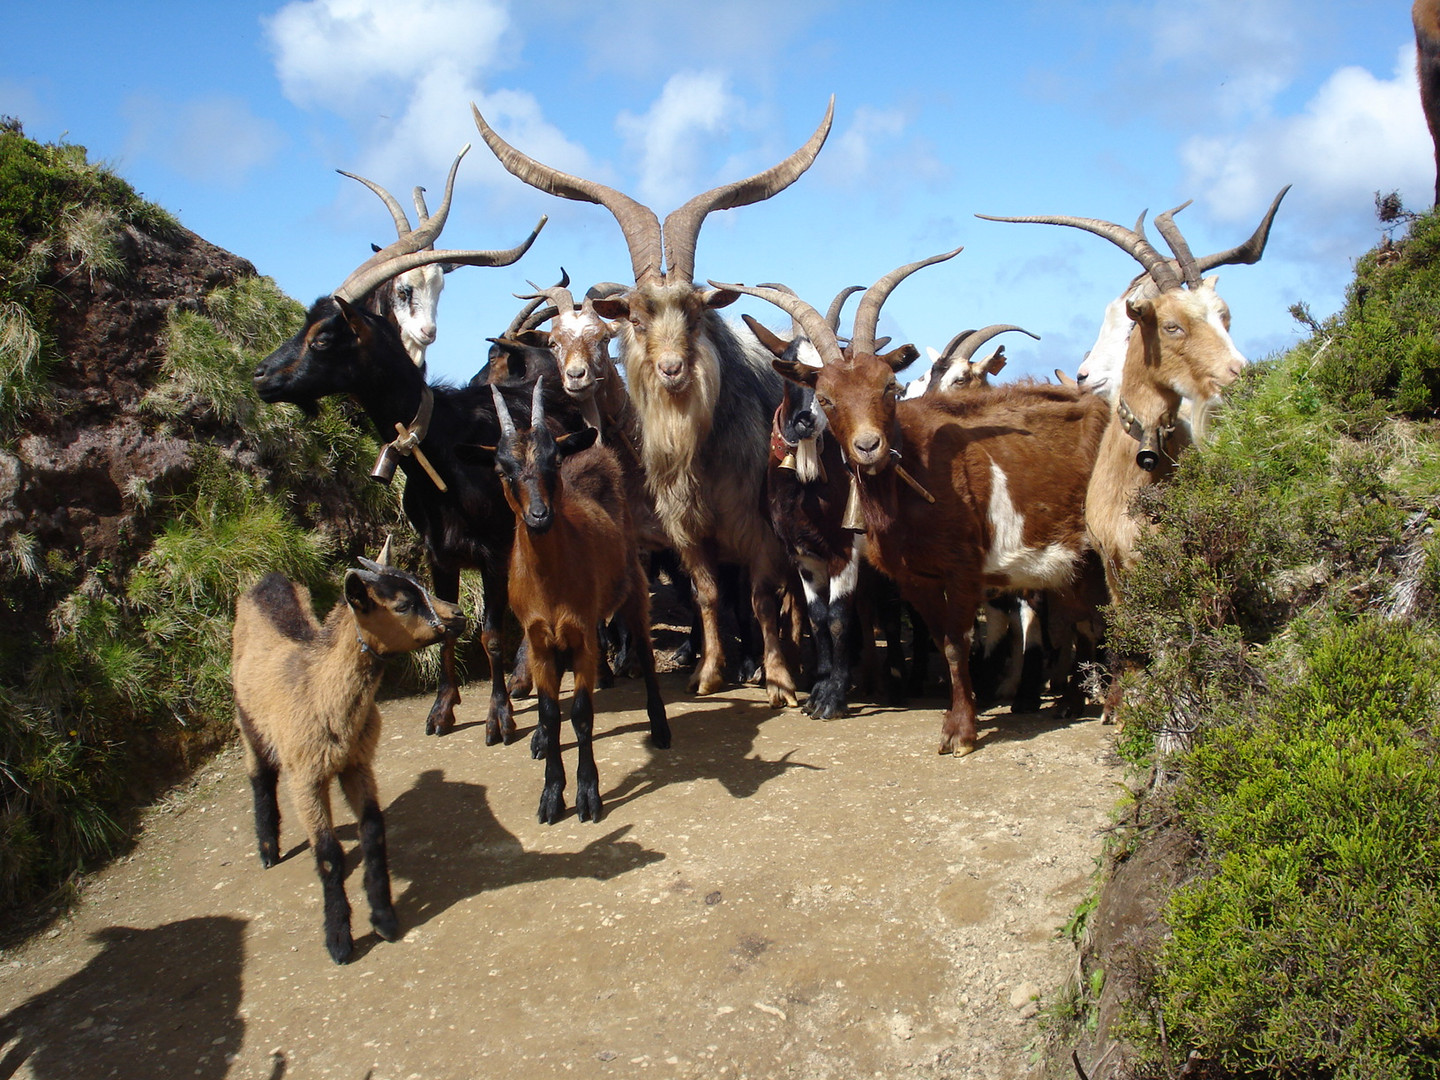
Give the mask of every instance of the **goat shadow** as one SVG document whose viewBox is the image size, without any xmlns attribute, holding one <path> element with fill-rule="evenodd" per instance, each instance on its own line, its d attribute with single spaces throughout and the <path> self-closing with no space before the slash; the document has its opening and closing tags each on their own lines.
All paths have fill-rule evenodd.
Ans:
<svg viewBox="0 0 1440 1080">
<path fill-rule="evenodd" d="M 752 798 L 765 784 L 793 769 L 817 770 L 822 767 L 791 760 L 798 747 L 771 761 L 752 751 L 763 724 L 779 715 L 779 711 L 762 702 L 728 696 L 723 692 L 700 699 L 687 693 L 685 673 L 670 673 L 659 677 L 674 737 L 671 749 L 657 750 L 648 742 L 648 721 L 605 728 L 603 718 L 605 711 L 644 710 L 644 689 L 638 680 L 617 679 L 616 685 L 597 694 L 596 741 L 618 737 L 642 738 L 648 759 L 607 791 L 601 790 L 607 812 L 670 784 L 709 779 L 719 782 L 734 799 Z M 573 749 L 573 742 L 562 743 L 562 751 Z M 602 769 L 602 785 L 608 780 Z"/>
<path fill-rule="evenodd" d="M 607 880 L 662 860 L 667 856 L 626 838 L 630 825 L 600 835 L 578 852 L 527 852 L 517 837 L 503 827 L 490 808 L 485 785 L 446 780 L 442 769 L 423 770 L 416 782 L 384 809 L 392 876 L 407 883 L 394 902 L 403 929 L 419 927 L 465 899 L 507 886 L 565 878 Z"/>
<path fill-rule="evenodd" d="M 0 1019 L 0 1080 L 8 1080 L 23 1068 L 38 1080 L 73 1080 L 80 1077 L 124 1077 L 140 1075 L 159 1080 L 223 1079 L 232 1068 L 226 1057 L 241 1052 L 246 1025 L 240 1014 L 246 920 L 211 915 L 172 922 L 148 929 L 111 925 L 91 937 L 102 944 L 101 951 L 76 973 L 36 995 Z M 286 1068 L 282 1057 L 276 1061 L 270 1080 L 278 1080 Z"/>
</svg>

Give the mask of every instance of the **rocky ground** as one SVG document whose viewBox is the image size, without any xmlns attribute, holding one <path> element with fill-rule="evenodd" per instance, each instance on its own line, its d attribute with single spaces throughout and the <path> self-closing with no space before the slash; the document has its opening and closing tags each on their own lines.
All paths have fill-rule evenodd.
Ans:
<svg viewBox="0 0 1440 1080">
<path fill-rule="evenodd" d="M 0 953 L 0 1078 L 194 1077 L 431 1080 L 568 1076 L 1013 1078 L 1033 1076 L 1039 1009 L 1076 963 L 1073 946 L 1056 935 L 1086 891 L 1119 790 L 1109 727 L 1000 712 L 983 718 L 979 751 L 961 760 L 938 756 L 938 700 L 905 710 L 863 706 L 854 717 L 826 723 L 768 707 L 755 687 L 692 700 L 678 672 L 663 677 L 676 739 L 669 752 L 648 749 L 641 688 L 626 681 L 598 698 L 597 750 L 606 815 L 598 824 L 536 822 L 542 767 L 528 756 L 535 702 L 523 702 L 519 743 L 483 746 L 483 688 L 470 687 L 458 731 L 441 740 L 422 734 L 428 698 L 388 701 L 379 767 L 402 940 L 387 944 L 370 933 L 358 871 L 348 880 L 358 947 L 352 964 L 335 967 L 321 942 L 320 889 L 309 850 L 291 817 L 281 828 L 286 860 L 265 872 L 254 851 L 249 790 L 238 749 L 225 752 L 154 812 L 135 851 L 89 881 L 72 913 L 23 946 Z M 357 863 L 355 828 L 342 810 L 342 838 Z"/>
</svg>

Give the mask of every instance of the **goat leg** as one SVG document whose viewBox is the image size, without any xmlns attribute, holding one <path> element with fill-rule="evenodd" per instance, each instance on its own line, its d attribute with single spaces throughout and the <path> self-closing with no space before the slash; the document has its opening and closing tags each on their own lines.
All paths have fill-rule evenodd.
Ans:
<svg viewBox="0 0 1440 1080">
<path fill-rule="evenodd" d="M 455 662 L 455 642 L 448 638 L 441 644 L 440 674 L 436 697 L 426 721 L 426 734 L 445 735 L 454 727 L 454 709 L 461 701 Z M 458 603 L 460 574 L 458 566 L 441 566 L 431 561 L 431 572 L 434 596 L 451 603 Z M 489 613 L 487 603 L 486 618 Z"/>
<path fill-rule="evenodd" d="M 324 936 L 328 953 L 336 964 L 349 962 L 353 947 L 350 926 L 351 910 L 344 890 L 345 856 L 334 830 L 329 801 L 328 778 L 319 783 L 295 784 L 292 776 L 292 798 L 308 832 L 322 886 L 324 917 Z"/>
<path fill-rule="evenodd" d="M 754 614 L 761 627 L 764 655 L 764 670 L 769 704 L 776 708 L 798 705 L 798 700 L 795 685 L 782 649 L 779 627 L 779 607 L 777 596 L 778 578 L 752 570 L 751 598 Z"/>
<path fill-rule="evenodd" d="M 397 940 L 400 936 L 397 917 L 392 900 L 384 822 L 378 799 L 378 791 L 372 765 L 352 766 L 339 775 L 340 784 L 358 821 L 364 868 L 364 886 L 370 910 L 370 922 L 377 935 L 387 941 Z M 378 737 L 379 726 L 377 722 L 375 730 Z"/>
<path fill-rule="evenodd" d="M 281 815 L 277 796 L 278 768 L 267 761 L 252 747 L 248 734 L 244 740 L 247 769 L 252 789 L 255 824 L 259 854 L 262 866 L 268 869 L 280 862 L 279 837 Z M 239 711 L 243 727 L 246 717 Z"/>
<path fill-rule="evenodd" d="M 482 623 L 482 641 L 491 669 L 491 698 L 486 724 L 486 745 L 509 744 L 517 735 L 510 698 L 507 691 L 500 636 L 501 619 L 508 606 L 508 566 L 481 568 L 482 585 L 485 599 Z"/>
<path fill-rule="evenodd" d="M 650 744 L 659 749 L 669 749 L 672 738 L 657 678 L 650 623 L 648 581 L 638 557 L 632 564 L 630 589 L 620 611 L 622 618 L 615 621 L 624 629 L 632 651 L 639 663 L 646 690 L 646 704 L 650 727 Z"/>
<path fill-rule="evenodd" d="M 713 555 L 702 546 L 693 546 L 681 550 L 682 560 L 691 577 L 703 631 L 703 649 L 700 662 L 689 681 L 689 691 L 703 696 L 719 691 L 724 685 L 724 649 L 720 625 L 720 592 L 717 576 L 717 563 Z"/>
<path fill-rule="evenodd" d="M 577 754 L 575 808 L 580 821 L 599 821 L 603 808 L 599 790 L 598 771 L 593 751 L 594 705 L 594 690 L 598 667 L 597 662 L 599 645 L 597 627 L 586 627 L 584 644 L 575 650 L 574 677 L 575 688 L 572 698 L 571 723 L 576 738 Z"/>
<path fill-rule="evenodd" d="M 525 698 L 535 692 L 529 665 L 529 645 L 523 639 L 518 646 L 514 665 L 506 685 L 510 699 Z"/>
</svg>

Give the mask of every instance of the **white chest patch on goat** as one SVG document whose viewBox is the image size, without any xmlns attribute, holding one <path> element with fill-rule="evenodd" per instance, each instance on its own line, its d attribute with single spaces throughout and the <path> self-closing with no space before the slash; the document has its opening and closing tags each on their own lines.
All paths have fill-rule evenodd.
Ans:
<svg viewBox="0 0 1440 1080">
<path fill-rule="evenodd" d="M 985 573 L 1003 575 L 1017 588 L 1045 588 L 1068 582 L 1073 575 L 1076 554 L 1059 542 L 1040 547 L 1027 547 L 1023 541 L 1025 519 L 1012 502 L 1006 475 L 999 465 L 991 461 L 991 489 L 987 512 L 988 521 L 991 528 L 991 541 L 983 568 Z"/>
</svg>

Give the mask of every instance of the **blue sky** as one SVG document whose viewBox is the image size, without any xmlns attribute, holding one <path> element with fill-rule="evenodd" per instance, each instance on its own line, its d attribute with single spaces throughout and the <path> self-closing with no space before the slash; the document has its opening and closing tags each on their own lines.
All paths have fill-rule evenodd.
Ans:
<svg viewBox="0 0 1440 1080">
<path fill-rule="evenodd" d="M 1039 342 L 1010 335 L 1008 375 L 1076 369 L 1109 302 L 1139 267 L 1106 241 L 1071 229 L 977 221 L 973 214 L 1075 214 L 1131 225 L 1142 208 L 1154 214 L 1194 198 L 1178 221 L 1196 252 L 1224 249 L 1245 239 L 1280 186 L 1292 183 L 1261 264 L 1220 271 L 1240 349 L 1256 360 L 1298 339 L 1288 306 L 1303 299 L 1319 317 L 1339 310 L 1354 259 L 1379 240 L 1373 193 L 1398 189 L 1413 209 L 1429 206 L 1435 170 L 1416 90 L 1409 5 L 1397 0 L 1214 0 L 1210 2 L 960 3 L 734 0 L 722 5 L 646 0 L 389 0 L 51 2 L 10 5 L 0 46 L 0 112 L 19 117 L 32 138 L 80 143 L 201 236 L 246 258 L 303 304 L 331 290 L 393 230 L 381 202 L 335 169 L 365 174 L 403 198 L 418 183 L 437 201 L 452 157 L 469 141 L 442 247 L 500 248 L 517 244 L 543 212 L 551 221 L 527 256 L 509 269 L 461 269 L 448 278 L 430 372 L 461 382 L 484 361 L 485 340 L 509 323 L 528 280 L 550 285 L 564 265 L 579 288 L 599 280 L 627 280 L 630 264 L 618 226 L 604 208 L 546 197 L 503 172 L 478 137 L 468 111 L 472 100 L 509 141 L 543 161 L 615 186 L 664 214 L 698 192 L 770 166 L 805 140 L 836 95 L 835 129 L 811 171 L 770 202 L 711 215 L 698 241 L 696 278 L 785 282 L 820 308 L 845 284 L 869 284 L 895 266 L 964 244 L 962 255 L 909 278 L 887 302 L 880 332 L 936 348 L 965 327 L 1012 321 L 1042 335 Z M 777 326 L 787 321 L 761 301 L 736 305 Z"/>
</svg>

